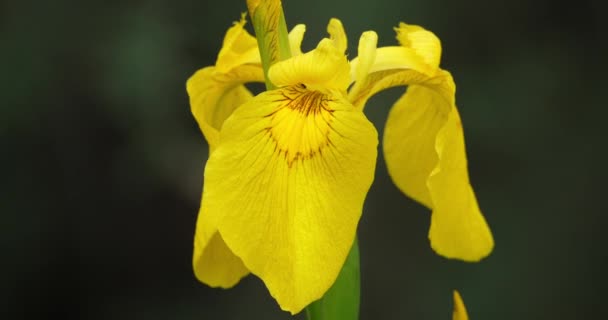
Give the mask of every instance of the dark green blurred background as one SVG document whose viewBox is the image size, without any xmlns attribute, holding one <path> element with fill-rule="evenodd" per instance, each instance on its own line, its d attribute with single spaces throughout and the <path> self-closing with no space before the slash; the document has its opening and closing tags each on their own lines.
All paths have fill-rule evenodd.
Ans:
<svg viewBox="0 0 608 320">
<path fill-rule="evenodd" d="M 211 289 L 197 282 L 191 272 L 191 249 L 207 146 L 190 112 L 184 81 L 199 68 L 213 64 L 226 30 L 246 9 L 244 0 L 202 1 L 57 1 L 0 1 L 0 131 L 2 175 L 0 237 L 2 257 L 0 266 L 1 319 L 188 319 L 290 319 L 289 315 L 280 311 L 259 280 L 251 275 L 232 290 Z M 460 289 L 472 319 L 552 319 L 601 318 L 606 309 L 606 203 L 604 199 L 606 152 L 606 43 L 605 22 L 599 0 L 562 3 L 548 0 L 530 1 L 437 0 L 427 1 L 296 1 L 284 0 L 288 24 L 307 23 L 304 49 L 310 50 L 324 35 L 329 17 L 340 17 L 349 35 L 350 58 L 355 56 L 358 36 L 368 28 L 378 31 L 381 46 L 395 44 L 393 28 L 400 21 L 426 26 L 442 39 L 444 51 L 442 66 L 453 73 L 458 87 L 457 100 L 465 126 L 471 177 L 481 206 L 497 240 L 494 253 L 479 265 L 442 259 L 431 252 L 426 235 L 429 224 L 429 211 L 400 194 L 388 178 L 382 156 L 378 162 L 376 179 L 368 196 L 359 231 L 362 260 L 362 319 L 451 319 L 451 289 Z M 372 99 L 365 112 L 381 131 L 390 105 L 404 89 L 392 89 Z"/>
</svg>

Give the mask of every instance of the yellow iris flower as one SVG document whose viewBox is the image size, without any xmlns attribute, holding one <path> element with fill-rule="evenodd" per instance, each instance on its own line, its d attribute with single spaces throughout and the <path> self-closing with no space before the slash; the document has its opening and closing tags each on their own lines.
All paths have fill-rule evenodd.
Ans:
<svg viewBox="0 0 608 320">
<path fill-rule="evenodd" d="M 353 243 L 364 200 L 374 178 L 378 139 L 376 130 L 362 112 L 366 102 L 373 94 L 390 87 L 408 85 L 408 90 L 391 109 L 383 138 L 384 152 L 389 172 L 396 185 L 406 194 L 433 210 L 429 235 L 432 248 L 445 257 L 475 262 L 490 253 L 493 246 L 492 235 L 478 207 L 468 176 L 462 128 L 454 102 L 455 86 L 450 73 L 439 68 L 441 46 L 436 36 L 420 27 L 402 24 L 396 29 L 400 46 L 376 48 L 377 35 L 370 30 L 360 37 L 358 57 L 350 61 L 346 59 L 347 39 L 340 20 L 332 19 L 328 27 L 329 38 L 322 39 L 314 50 L 303 54 L 299 48 L 306 28 L 299 24 L 289 34 L 292 57 L 270 66 L 268 77 L 276 89 L 264 92 L 254 97 L 243 84 L 250 82 L 265 82 L 256 40 L 244 28 L 244 18 L 228 30 L 215 65 L 198 71 L 186 82 L 192 111 L 209 145 L 210 155 L 205 168 L 204 185 L 194 244 L 193 266 L 197 279 L 211 286 L 229 288 L 250 272 L 261 278 L 282 309 L 295 314 L 312 302 L 322 297 L 336 279 Z"/>
</svg>

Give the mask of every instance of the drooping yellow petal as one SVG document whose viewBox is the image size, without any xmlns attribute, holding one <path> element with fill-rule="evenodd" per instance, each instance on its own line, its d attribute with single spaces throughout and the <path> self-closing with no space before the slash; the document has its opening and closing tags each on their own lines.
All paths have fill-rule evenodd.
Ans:
<svg viewBox="0 0 608 320">
<path fill-rule="evenodd" d="M 466 308 L 460 295 L 458 291 L 454 290 L 453 293 L 453 299 L 454 303 L 452 320 L 469 320 Z"/>
<path fill-rule="evenodd" d="M 431 32 L 417 25 L 409 25 L 404 23 L 400 23 L 399 27 L 395 28 L 397 35 L 397 39 L 403 48 L 410 48 L 428 64 L 432 69 L 438 69 L 441 57 L 441 44 L 439 39 Z"/>
<path fill-rule="evenodd" d="M 435 146 L 439 161 L 427 181 L 427 185 L 431 195 L 433 206 L 429 236 L 432 248 L 438 253 L 449 258 L 456 258 L 468 261 L 477 261 L 485 257 L 492 251 L 494 244 L 493 238 L 489 228 L 478 206 L 476 198 L 469 181 L 462 125 L 457 109 L 453 108 L 449 114 L 447 120 L 437 134 Z"/>
<path fill-rule="evenodd" d="M 404 193 L 433 210 L 429 235 L 432 248 L 442 256 L 470 261 L 477 261 L 489 254 L 493 247 L 493 238 L 485 220 L 478 207 L 468 176 L 464 139 L 457 110 L 454 103 L 455 86 L 449 72 L 441 71 L 433 78 L 411 71 L 400 71 L 375 82 L 377 86 L 372 92 L 384 85 L 400 83 L 410 84 L 406 93 L 391 109 L 386 125 L 383 140 L 383 147 L 388 171 L 394 182 Z"/>
<path fill-rule="evenodd" d="M 400 73 L 405 76 L 412 75 L 409 79 L 401 78 L 415 83 L 409 86 L 406 93 L 394 104 L 390 111 L 385 128 L 383 139 L 383 148 L 389 173 L 395 183 L 404 193 L 428 207 L 433 209 L 433 204 L 427 184 L 427 180 L 431 173 L 438 163 L 438 156 L 435 150 L 435 144 L 437 133 L 445 123 L 446 119 L 452 108 L 454 87 L 451 78 L 444 77 L 431 79 L 424 83 L 420 74 L 411 73 Z"/>
<path fill-rule="evenodd" d="M 334 42 L 334 46 L 338 49 L 338 51 L 344 54 L 347 48 L 348 42 L 346 34 L 342 24 L 340 20 L 335 18 L 331 18 L 329 23 L 327 27 L 327 31 L 330 36 L 330 39 Z"/>
<path fill-rule="evenodd" d="M 306 26 L 303 24 L 299 24 L 295 26 L 294 26 L 288 35 L 291 51 L 292 56 L 302 55 L 301 46 L 302 41 L 306 30 Z"/>
<path fill-rule="evenodd" d="M 277 63 L 271 67 L 268 74 L 272 83 L 279 87 L 303 84 L 314 90 L 322 90 L 335 89 L 345 91 L 349 83 L 350 75 L 350 68 L 345 56 L 335 46 L 332 40 L 325 38 L 320 42 L 315 50 L 291 58 Z"/>
<path fill-rule="evenodd" d="M 301 84 L 262 93 L 237 109 L 221 129 L 221 143 L 211 156 L 206 166 L 203 199 L 203 209 L 212 225 L 216 225 L 227 245 L 244 263 L 250 271 L 261 278 L 282 309 L 295 313 L 323 295 L 336 279 L 353 242 L 364 199 L 373 179 L 376 156 L 377 134 L 372 124 L 337 91 L 321 92 L 308 90 Z"/>
<path fill-rule="evenodd" d="M 376 49 L 376 57 L 366 76 L 356 75 L 357 81 L 349 93 L 349 99 L 358 109 L 362 109 L 373 94 L 393 86 L 408 85 L 408 91 L 392 108 L 387 121 L 383 141 L 384 152 L 388 170 L 395 184 L 406 194 L 433 210 L 429 235 L 431 246 L 438 254 L 467 261 L 477 261 L 488 255 L 493 249 L 493 238 L 485 220 L 478 207 L 468 176 L 463 134 L 455 102 L 455 86 L 450 74 L 438 68 L 441 51 L 439 40 L 431 33 L 419 27 L 401 24 L 397 31 L 402 47 L 388 47 Z M 355 61 L 354 66 L 358 67 L 359 61 Z"/>
</svg>

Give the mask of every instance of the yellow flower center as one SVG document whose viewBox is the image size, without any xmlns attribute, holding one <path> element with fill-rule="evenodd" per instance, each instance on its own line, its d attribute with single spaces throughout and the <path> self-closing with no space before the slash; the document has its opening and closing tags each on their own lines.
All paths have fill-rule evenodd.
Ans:
<svg viewBox="0 0 608 320">
<path fill-rule="evenodd" d="M 283 88 L 276 91 L 277 97 L 277 102 L 281 103 L 281 107 L 266 116 L 271 118 L 271 126 L 266 129 L 270 137 L 276 144 L 276 152 L 284 157 L 290 168 L 295 161 L 309 159 L 322 152 L 323 148 L 331 143 L 328 136 L 332 130 L 331 123 L 333 119 L 333 110 L 328 107 L 329 98 L 326 94 L 316 91 L 307 90 L 304 85 L 296 85 Z"/>
</svg>

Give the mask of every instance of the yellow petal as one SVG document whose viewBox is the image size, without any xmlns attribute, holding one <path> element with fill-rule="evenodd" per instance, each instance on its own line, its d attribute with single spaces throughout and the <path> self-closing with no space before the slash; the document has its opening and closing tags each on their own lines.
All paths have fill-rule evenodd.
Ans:
<svg viewBox="0 0 608 320">
<path fill-rule="evenodd" d="M 246 22 L 244 13 L 240 21 L 235 23 L 227 32 L 224 38 L 223 44 L 216 61 L 216 67 L 218 72 L 223 73 L 227 73 L 232 69 L 240 65 L 249 64 L 261 64 L 260 56 L 256 39 L 245 30 L 244 26 Z"/>
<path fill-rule="evenodd" d="M 364 43 L 367 47 L 362 50 L 361 45 L 363 37 L 360 41 L 359 53 L 360 57 L 355 58 L 351 63 L 351 76 L 356 82 L 349 92 L 349 99 L 357 108 L 363 108 L 369 97 L 381 90 L 394 86 L 408 84 L 403 82 L 391 83 L 385 80 L 383 85 L 376 82 L 393 73 L 409 70 L 420 74 L 425 78 L 432 77 L 441 70 L 438 67 L 441 54 L 441 45 L 438 38 L 430 32 L 418 26 L 402 24 L 396 30 L 401 46 L 391 46 L 378 48 L 373 50 L 371 42 Z M 371 52 L 371 50 L 375 53 L 372 65 L 359 65 L 364 54 Z"/>
<path fill-rule="evenodd" d="M 460 295 L 458 291 L 454 290 L 453 293 L 453 298 L 454 304 L 452 320 L 468 320 L 468 317 L 466 308 Z"/>
<path fill-rule="evenodd" d="M 428 75 L 433 75 L 437 69 L 431 67 L 414 51 L 410 48 L 395 46 L 389 46 L 387 47 L 382 47 L 377 49 L 376 54 L 376 58 L 373 65 L 369 69 L 370 73 L 387 70 L 411 69 Z"/>
<path fill-rule="evenodd" d="M 429 235 L 432 248 L 439 254 L 449 258 L 455 258 L 467 261 L 477 261 L 485 257 L 492 251 L 494 244 L 493 238 L 489 228 L 478 206 L 474 192 L 469 182 L 462 125 L 457 109 L 453 108 L 448 117 L 447 121 L 439 131 L 437 135 L 435 147 L 440 161 L 429 177 L 427 184 L 430 191 L 433 204 L 433 210 Z"/>
<path fill-rule="evenodd" d="M 344 54 L 347 48 L 348 43 L 346 34 L 342 24 L 340 20 L 335 18 L 331 18 L 329 23 L 327 27 L 327 31 L 330 35 L 330 39 L 334 42 L 334 46 L 338 49 L 338 51 Z"/>
<path fill-rule="evenodd" d="M 224 39 L 223 46 L 214 67 L 206 67 L 196 72 L 187 82 L 187 90 L 190 98 L 191 110 L 209 144 L 211 154 L 219 142 L 219 132 L 225 120 L 235 109 L 246 101 L 251 99 L 252 95 L 242 84 L 248 82 L 263 82 L 263 75 L 256 40 L 243 29 L 245 22 L 244 17 L 228 30 Z M 193 267 L 196 277 L 201 281 L 211 286 L 228 288 L 233 286 L 249 272 L 238 257 L 234 255 L 226 245 L 215 227 L 206 216 L 203 210 L 200 210 L 195 234 L 193 258 Z"/>
<path fill-rule="evenodd" d="M 444 98 L 436 91 L 431 88 L 419 85 L 410 85 L 405 93 L 395 104 L 390 111 L 385 128 L 383 139 L 383 149 L 389 174 L 399 189 L 412 198 L 428 207 L 433 209 L 433 205 L 427 185 L 427 180 L 430 174 L 437 164 L 438 157 L 435 151 L 435 142 L 438 130 L 444 125 L 447 115 L 450 111 L 449 105 L 443 103 Z"/>
<path fill-rule="evenodd" d="M 243 13 L 241 20 L 228 29 L 224 38 L 223 44 L 214 67 L 208 67 L 198 70 L 187 82 L 187 91 L 190 99 L 191 111 L 198 123 L 212 151 L 218 143 L 219 134 L 223 121 L 240 105 L 251 98 L 251 94 L 242 84 L 249 82 L 263 82 L 264 78 L 261 66 L 256 39 L 249 34 L 244 28 L 246 21 Z"/>
<path fill-rule="evenodd" d="M 303 24 L 298 24 L 289 32 L 288 36 L 290 44 L 290 47 L 292 55 L 293 56 L 301 55 L 302 53 L 301 49 L 301 45 L 305 31 L 306 31 L 306 26 Z"/>
<path fill-rule="evenodd" d="M 431 32 L 417 25 L 409 25 L 404 23 L 400 23 L 399 27 L 395 28 L 397 34 L 397 38 L 402 47 L 413 49 L 432 69 L 438 69 L 441 57 L 441 44 L 439 39 Z"/>
<path fill-rule="evenodd" d="M 489 254 L 493 247 L 492 235 L 478 207 L 468 176 L 463 133 L 458 112 L 454 104 L 455 85 L 450 74 L 444 70 L 432 78 L 410 71 L 404 71 L 390 75 L 378 83 L 411 83 L 406 93 L 393 107 L 388 116 L 383 139 L 383 147 L 388 171 L 394 182 L 404 193 L 433 210 L 429 235 L 432 248 L 442 256 L 470 261 L 477 261 Z"/>
<path fill-rule="evenodd" d="M 366 194 L 373 180 L 376 156 L 377 134 L 372 124 L 337 91 L 326 93 L 311 91 L 297 85 L 262 93 L 237 109 L 225 123 L 221 131 L 221 143 L 211 156 L 206 166 L 202 207 L 211 224 L 216 226 L 228 246 L 244 263 L 250 271 L 261 278 L 282 309 L 295 314 L 311 302 L 320 298 L 334 282 L 352 245 Z"/>
<path fill-rule="evenodd" d="M 431 77 L 426 74 L 410 69 L 400 69 L 390 70 L 375 71 L 367 75 L 358 85 L 356 84 L 348 95 L 349 99 L 354 106 L 362 109 L 370 97 L 379 92 L 386 89 L 397 86 L 403 86 L 413 84 L 422 83 L 438 77 Z M 385 48 L 381 48 L 377 50 L 384 49 Z"/>
<path fill-rule="evenodd" d="M 204 212 L 200 212 L 198 218 L 194 244 L 193 265 L 193 269 L 196 277 L 202 282 L 210 286 L 215 287 L 229 288 L 237 284 L 241 278 L 250 273 L 243 264 L 241 259 L 234 255 L 226 245 L 221 236 L 213 226 L 211 226 L 205 218 Z"/>
<path fill-rule="evenodd" d="M 196 120 L 208 143 L 211 151 L 215 148 L 219 142 L 219 131 L 225 119 L 239 106 L 252 97 L 251 93 L 241 84 L 248 82 L 263 82 L 263 75 L 261 67 L 254 65 L 243 65 L 232 69 L 227 74 L 221 73 L 214 67 L 206 67 L 196 72 L 192 77 L 188 79 L 186 87 L 190 99 L 191 111 Z"/>
<path fill-rule="evenodd" d="M 350 81 L 350 68 L 347 60 L 343 53 L 338 50 L 330 39 L 325 38 L 318 44 L 317 48 L 307 53 L 293 57 L 279 62 L 270 67 L 268 75 L 272 83 L 278 87 L 303 84 L 314 90 L 336 89 L 345 91 Z"/>
<path fill-rule="evenodd" d="M 358 50 L 358 56 L 350 62 L 351 68 L 351 81 L 355 81 L 360 82 L 370 73 L 371 68 L 375 61 L 376 55 L 378 36 L 374 31 L 365 31 L 361 36 L 359 41 Z"/>
</svg>

